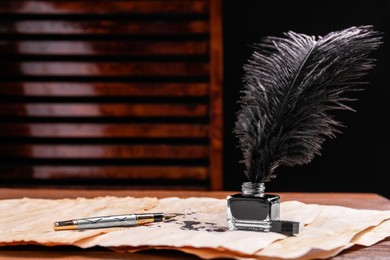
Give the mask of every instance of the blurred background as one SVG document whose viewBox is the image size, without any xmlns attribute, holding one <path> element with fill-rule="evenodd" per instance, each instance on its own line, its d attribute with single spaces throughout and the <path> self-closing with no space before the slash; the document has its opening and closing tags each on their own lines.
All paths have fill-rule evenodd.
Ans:
<svg viewBox="0 0 390 260">
<path fill-rule="evenodd" d="M 358 100 L 352 106 L 357 113 L 344 111 L 335 113 L 337 119 L 347 125 L 336 138 L 323 143 L 322 154 L 306 165 L 293 167 L 280 167 L 277 171 L 278 177 L 267 185 L 267 192 L 298 191 L 325 192 L 374 192 L 390 198 L 389 182 L 388 149 L 390 144 L 388 120 L 390 91 L 387 85 L 389 50 L 387 41 L 389 1 L 370 0 L 316 1 L 291 1 L 285 2 L 249 0 L 155 0 L 151 1 L 133 0 L 92 1 L 80 0 L 59 1 L 49 0 L 15 0 L 0 2 L 0 186 L 7 187 L 111 188 L 116 189 L 162 189 L 239 190 L 244 177 L 244 168 L 239 162 L 242 156 L 232 131 L 238 106 L 239 92 L 242 86 L 243 67 L 253 51 L 249 45 L 268 35 L 279 36 L 290 30 L 311 35 L 320 35 L 358 25 L 373 25 L 375 29 L 384 33 L 384 44 L 373 55 L 377 60 L 376 66 L 363 80 L 369 82 L 364 92 L 355 93 Z"/>
</svg>

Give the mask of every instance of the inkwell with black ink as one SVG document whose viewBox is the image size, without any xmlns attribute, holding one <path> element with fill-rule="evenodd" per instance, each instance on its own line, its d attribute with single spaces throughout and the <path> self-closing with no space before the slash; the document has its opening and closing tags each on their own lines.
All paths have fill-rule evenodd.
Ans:
<svg viewBox="0 0 390 260">
<path fill-rule="evenodd" d="M 346 110 L 355 111 L 346 103 L 357 99 L 346 96 L 354 91 L 359 90 L 364 82 L 358 80 L 374 67 L 375 60 L 369 57 L 370 53 L 378 48 L 382 42 L 381 34 L 374 30 L 372 26 L 356 26 L 333 32 L 323 36 L 316 37 L 289 31 L 282 37 L 267 37 L 260 43 L 253 45 L 255 50 L 244 68 L 243 87 L 239 101 L 240 105 L 233 132 L 238 140 L 238 145 L 243 155 L 242 162 L 245 166 L 245 175 L 249 181 L 242 183 L 242 193 L 227 196 L 227 220 L 229 230 L 240 230 L 271 231 L 292 235 L 299 233 L 299 222 L 280 220 L 280 196 L 265 193 L 265 183 L 276 177 L 275 171 L 280 165 L 291 166 L 300 165 L 309 163 L 315 155 L 320 155 L 322 143 L 328 138 L 335 138 L 343 125 L 333 117 L 336 117 L 331 112 L 335 110 Z"/>
</svg>

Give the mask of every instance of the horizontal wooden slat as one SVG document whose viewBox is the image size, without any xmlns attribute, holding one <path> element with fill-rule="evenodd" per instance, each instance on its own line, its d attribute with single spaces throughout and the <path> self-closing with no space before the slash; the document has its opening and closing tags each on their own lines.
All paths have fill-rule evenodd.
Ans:
<svg viewBox="0 0 390 260">
<path fill-rule="evenodd" d="M 116 138 L 120 137 L 143 138 L 206 138 L 208 135 L 208 126 L 199 124 L 155 124 L 151 123 L 137 124 L 112 124 L 108 123 L 96 124 L 90 124 L 82 123 L 78 124 L 64 123 L 14 123 L 10 124 L 0 125 L 0 137 L 30 137 L 65 138 L 69 137 L 74 138 L 101 138 L 105 137 Z"/>
<path fill-rule="evenodd" d="M 208 50 L 208 43 L 205 41 L 125 41 L 51 41 L 5 41 L 1 38 L 0 43 L 0 54 L 12 55 L 39 55 L 43 56 L 48 55 L 93 55 L 97 56 L 112 55 L 130 55 L 134 56 L 151 55 L 206 55 Z"/>
<path fill-rule="evenodd" d="M 101 83 L 97 82 L 85 83 L 61 82 L 2 82 L 0 85 L 0 95 L 19 96 L 29 97 L 30 96 L 41 96 L 45 97 L 56 96 L 61 96 L 68 97 L 75 96 L 79 97 L 128 96 L 136 97 L 143 96 L 208 96 L 208 83 L 166 83 L 162 82 L 156 83 Z"/>
<path fill-rule="evenodd" d="M 107 1 L 84 1 L 70 0 L 66 1 L 34 0 L 14 0 L 10 1 L 0 1 L 0 13 L 31 14 L 105 14 L 109 13 L 114 14 L 126 13 L 139 14 L 178 14 L 176 13 L 189 14 L 193 13 L 196 14 L 207 13 L 208 9 L 208 2 L 203 0 L 193 0 L 189 1 L 181 0 L 163 0 L 143 1 L 139 0 L 125 1 L 124 0 L 118 1 L 113 0 Z"/>
<path fill-rule="evenodd" d="M 208 69 L 208 63 L 204 62 L 72 62 L 68 61 L 64 62 L 36 62 L 25 61 L 21 62 L 0 62 L 0 70 L 3 75 L 11 76 L 97 76 L 179 76 L 207 76 L 209 72 Z"/>
<path fill-rule="evenodd" d="M 46 21 L 24 20 L 22 21 L 5 21 L 0 23 L 0 32 L 3 34 L 44 34 L 67 35 L 93 34 L 104 35 L 176 35 L 207 34 L 209 31 L 209 24 L 205 21 L 114 21 L 110 20 L 100 21 L 59 21 L 55 20 L 51 21 Z"/>
<path fill-rule="evenodd" d="M 105 117 L 103 116 L 116 117 L 128 116 L 135 117 L 165 117 L 169 116 L 188 117 L 192 117 L 207 116 L 207 105 L 203 104 L 103 104 L 79 104 L 67 103 L 61 104 L 40 104 L 28 103 L 26 104 L 0 104 L 0 116 L 18 116 L 41 117 Z"/>
<path fill-rule="evenodd" d="M 94 145 L 90 144 L 86 145 L 79 144 L 71 145 L 63 145 L 15 144 L 13 145 L 0 145 L 0 155 L 4 158 L 14 158 L 16 157 L 42 159 L 125 159 L 208 159 L 208 145 L 130 145 Z"/>
<path fill-rule="evenodd" d="M 141 179 L 152 180 L 156 179 L 169 180 L 183 180 L 187 179 L 200 180 L 206 180 L 208 177 L 208 168 L 200 166 L 97 166 L 99 167 L 91 166 L 34 166 L 28 167 L 22 166 L 20 167 L 12 168 L 4 167 L 0 168 L 0 174 L 1 178 L 14 179 L 17 175 L 19 179 L 48 179 L 52 180 L 59 179 L 111 179 Z"/>
</svg>

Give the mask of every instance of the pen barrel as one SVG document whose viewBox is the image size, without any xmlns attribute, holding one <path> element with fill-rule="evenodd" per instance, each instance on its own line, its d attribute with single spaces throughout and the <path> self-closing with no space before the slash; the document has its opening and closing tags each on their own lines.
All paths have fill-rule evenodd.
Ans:
<svg viewBox="0 0 390 260">
<path fill-rule="evenodd" d="M 77 227 L 77 229 L 93 229 L 100 228 L 119 227 L 123 227 L 134 226 L 138 225 L 137 221 L 137 217 L 134 213 L 129 215 L 108 216 L 102 217 L 96 217 L 74 220 L 75 224 Z"/>
<path fill-rule="evenodd" d="M 120 215 L 104 216 L 87 218 L 71 220 L 55 222 L 54 225 L 54 230 L 71 230 L 94 229 L 102 228 L 119 227 L 125 227 L 136 226 L 156 222 L 160 222 L 172 218 L 172 214 L 166 216 L 162 213 L 145 213 L 143 214 L 136 214 Z"/>
</svg>

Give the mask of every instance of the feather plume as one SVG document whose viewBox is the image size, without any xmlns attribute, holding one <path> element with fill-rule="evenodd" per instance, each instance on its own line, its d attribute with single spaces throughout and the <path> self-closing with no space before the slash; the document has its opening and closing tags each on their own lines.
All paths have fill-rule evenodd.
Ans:
<svg viewBox="0 0 390 260">
<path fill-rule="evenodd" d="M 370 53 L 378 48 L 382 42 L 381 33 L 374 30 L 372 26 L 356 26 L 317 37 L 291 32 L 284 33 L 284 37 L 267 37 L 260 43 L 253 45 L 256 49 L 249 60 L 244 66 L 243 88 L 239 102 L 241 106 L 237 114 L 237 118 L 233 132 L 237 138 L 243 155 L 242 161 L 245 165 L 245 174 L 250 182 L 265 182 L 275 177 L 275 169 L 281 165 L 291 166 L 309 163 L 315 155 L 320 155 L 321 145 L 328 138 L 333 138 L 340 132 L 341 122 L 337 121 L 331 113 L 335 110 L 354 110 L 346 103 L 355 99 L 347 97 L 346 93 L 360 89 L 364 83 L 358 80 L 374 67 L 375 59 L 369 57 Z"/>
</svg>

